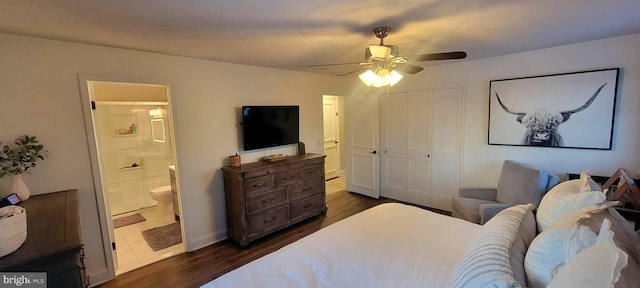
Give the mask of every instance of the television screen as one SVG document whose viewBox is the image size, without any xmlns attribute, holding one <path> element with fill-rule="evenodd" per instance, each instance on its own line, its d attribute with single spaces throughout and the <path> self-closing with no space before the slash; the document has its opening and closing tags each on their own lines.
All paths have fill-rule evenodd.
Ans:
<svg viewBox="0 0 640 288">
<path fill-rule="evenodd" d="M 251 150 L 278 146 L 292 144 L 299 142 L 299 106 L 243 106 L 242 109 L 243 124 L 242 122 L 243 134 L 244 150 Z"/>
</svg>

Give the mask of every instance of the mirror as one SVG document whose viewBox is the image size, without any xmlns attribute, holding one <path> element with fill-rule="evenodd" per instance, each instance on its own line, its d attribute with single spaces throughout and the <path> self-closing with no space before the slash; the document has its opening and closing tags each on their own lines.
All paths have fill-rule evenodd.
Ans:
<svg viewBox="0 0 640 288">
<path fill-rule="evenodd" d="M 165 138 L 164 119 L 151 119 L 151 126 L 152 138 L 153 142 L 165 143 Z"/>
</svg>

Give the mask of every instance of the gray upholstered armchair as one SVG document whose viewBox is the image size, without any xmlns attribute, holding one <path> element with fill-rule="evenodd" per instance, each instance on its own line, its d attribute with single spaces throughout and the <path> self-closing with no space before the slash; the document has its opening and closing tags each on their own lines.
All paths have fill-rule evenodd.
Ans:
<svg viewBox="0 0 640 288">
<path fill-rule="evenodd" d="M 524 164 L 509 160 L 504 161 L 497 188 L 460 188 L 458 196 L 452 199 L 452 216 L 472 222 L 480 224 L 484 224 L 492 217 L 502 210 L 511 206 L 519 204 L 532 203 L 538 207 L 545 193 L 559 182 L 559 177 L 551 175 L 544 171 Z"/>
</svg>

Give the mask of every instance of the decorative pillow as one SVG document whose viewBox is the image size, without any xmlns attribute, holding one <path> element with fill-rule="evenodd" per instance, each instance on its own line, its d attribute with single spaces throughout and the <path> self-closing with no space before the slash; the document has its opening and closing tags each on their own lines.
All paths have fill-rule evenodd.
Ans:
<svg viewBox="0 0 640 288">
<path fill-rule="evenodd" d="M 593 213 L 590 218 L 584 221 L 583 225 L 590 227 L 592 231 L 600 231 L 604 219 L 611 220 L 611 225 L 610 229 L 614 234 L 613 239 L 617 247 L 624 251 L 628 256 L 628 266 L 621 271 L 622 275 L 620 279 L 614 287 L 620 288 L 633 287 L 637 287 L 640 282 L 640 236 L 628 222 L 613 208 L 609 208 L 604 210 Z"/>
<path fill-rule="evenodd" d="M 621 274 L 621 270 L 627 266 L 627 257 L 626 253 L 617 247 L 613 239 L 613 233 L 610 229 L 610 220 L 604 219 L 601 226 L 601 229 L 595 244 L 579 253 L 564 266 L 552 280 L 549 284 L 548 288 L 581 287 L 591 287 L 595 288 L 608 287 L 614 287 L 614 285 L 619 279 Z"/>
<path fill-rule="evenodd" d="M 581 173 L 580 178 L 580 192 L 599 191 L 601 191 L 601 186 L 594 181 L 587 170 L 583 170 Z"/>
<path fill-rule="evenodd" d="M 454 287 L 526 287 L 526 280 L 523 265 L 524 256 L 528 247 L 535 235 L 535 219 L 532 212 L 535 205 L 531 204 L 522 204 L 505 209 L 492 218 L 482 226 L 480 231 L 468 246 L 464 256 L 455 271 L 453 282 Z"/>
<path fill-rule="evenodd" d="M 574 189 L 567 189 L 551 193 L 547 193 L 542 200 L 536 214 L 537 223 L 539 231 L 543 232 L 548 227 L 565 216 L 588 206 L 603 203 L 606 199 L 606 195 L 600 191 L 578 192 L 570 192 Z"/>
<path fill-rule="evenodd" d="M 569 180 L 561 182 L 556 185 L 549 190 L 545 195 L 551 195 L 561 193 L 576 193 L 580 192 L 581 179 L 573 179 L 573 180 Z"/>
<path fill-rule="evenodd" d="M 531 288 L 539 288 L 546 287 L 556 273 L 561 269 L 563 265 L 583 249 L 589 247 L 595 243 L 597 235 L 591 228 L 582 223 L 590 218 L 592 214 L 606 210 L 613 205 L 617 205 L 619 202 L 607 202 L 603 205 L 597 206 L 589 206 L 568 215 L 547 228 L 533 240 L 526 254 L 524 266 L 528 283 Z"/>
</svg>

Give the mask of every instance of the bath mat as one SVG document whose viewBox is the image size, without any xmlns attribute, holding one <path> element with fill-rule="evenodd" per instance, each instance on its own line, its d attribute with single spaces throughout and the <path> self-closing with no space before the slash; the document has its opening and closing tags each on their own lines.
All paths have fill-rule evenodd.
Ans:
<svg viewBox="0 0 640 288">
<path fill-rule="evenodd" d="M 146 221 L 146 220 L 141 214 L 137 213 L 132 215 L 115 219 L 113 219 L 113 223 L 114 229 L 117 228 L 130 225 L 141 222 Z"/>
<path fill-rule="evenodd" d="M 142 231 L 142 236 L 153 251 L 157 251 L 177 244 L 182 243 L 181 233 L 180 222 L 175 222 L 170 224 L 163 226 L 150 229 Z"/>
</svg>

